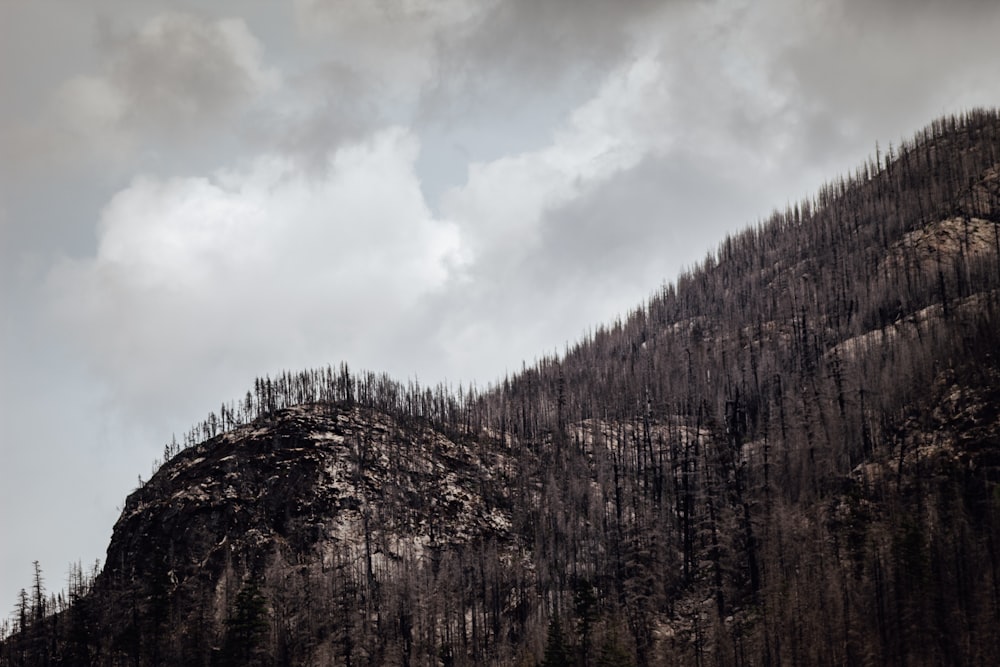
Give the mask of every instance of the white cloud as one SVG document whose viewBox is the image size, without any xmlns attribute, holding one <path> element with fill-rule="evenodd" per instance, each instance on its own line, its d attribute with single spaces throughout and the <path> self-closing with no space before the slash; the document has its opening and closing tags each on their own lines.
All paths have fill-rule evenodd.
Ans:
<svg viewBox="0 0 1000 667">
<path fill-rule="evenodd" d="M 264 155 L 245 168 L 217 171 L 209 176 L 166 179 L 141 175 L 109 201 L 101 216 L 96 257 L 82 261 L 64 261 L 51 272 L 48 288 L 54 317 L 76 336 L 85 353 L 125 401 L 164 401 L 182 393 L 192 409 L 238 394 L 253 375 L 275 368 L 309 366 L 345 358 L 355 365 L 388 369 L 401 376 L 418 371 L 424 376 L 492 377 L 505 365 L 512 367 L 567 336 L 563 325 L 538 314 L 536 325 L 512 331 L 504 310 L 525 291 L 530 274 L 515 278 L 510 273 L 536 253 L 550 215 L 636 165 L 646 156 L 666 153 L 674 139 L 668 124 L 659 122 L 669 110 L 665 73 L 654 55 L 632 58 L 609 76 L 593 98 L 572 113 L 545 148 L 472 166 L 466 186 L 448 193 L 439 219 L 429 210 L 413 168 L 420 148 L 414 136 L 401 128 L 386 129 L 331 153 L 322 169 L 308 169 L 287 157 Z M 203 381 L 197 392 L 184 392 L 188 377 L 226 377 L 226 382 Z M 545 299 L 538 293 L 521 304 L 527 313 L 545 309 Z"/>
<path fill-rule="evenodd" d="M 450 190 L 443 197 L 442 210 L 449 218 L 462 221 L 463 227 L 468 229 L 476 252 L 498 255 L 531 248 L 537 240 L 546 213 L 565 205 L 620 172 L 632 168 L 646 155 L 666 151 L 673 141 L 670 125 L 666 121 L 668 90 L 663 70 L 653 56 L 641 56 L 625 64 L 610 74 L 594 98 L 575 110 L 564 127 L 555 132 L 552 143 L 544 148 L 469 166 L 468 181 L 463 187 Z"/>
<path fill-rule="evenodd" d="M 233 396 L 254 375 L 275 367 L 297 367 L 339 358 L 346 348 L 365 356 L 400 335 L 399 328 L 420 298 L 443 284 L 460 253 L 460 238 L 454 225 L 434 220 L 425 204 L 412 168 L 419 148 L 416 139 L 400 128 L 390 128 L 335 153 L 321 176 L 310 175 L 282 157 L 260 157 L 249 168 L 217 172 L 210 177 L 164 179 L 140 177 L 113 198 L 102 213 L 96 257 L 80 261 L 65 260 L 51 271 L 48 286 L 52 317 L 69 332 L 124 402 L 174 401 L 187 382 L 199 377 L 199 387 L 193 392 L 202 407 L 214 405 L 221 396 Z"/>
</svg>

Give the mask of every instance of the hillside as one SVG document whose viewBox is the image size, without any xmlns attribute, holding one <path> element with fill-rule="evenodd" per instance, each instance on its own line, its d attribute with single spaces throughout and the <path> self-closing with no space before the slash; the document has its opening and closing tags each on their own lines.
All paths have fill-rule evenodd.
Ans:
<svg viewBox="0 0 1000 667">
<path fill-rule="evenodd" d="M 484 391 L 400 384 L 387 377 L 330 367 L 267 378 L 165 450 L 165 463 L 127 499 L 101 572 L 75 581 L 68 600 L 48 602 L 40 588 L 23 597 L 0 651 L 0 665 L 70 664 L 621 665 L 983 665 L 1000 663 L 1000 114 L 979 110 L 936 121 L 912 139 L 823 188 L 815 197 L 723 241 L 715 252 L 620 321 L 600 329 L 558 358 L 549 357 Z"/>
</svg>

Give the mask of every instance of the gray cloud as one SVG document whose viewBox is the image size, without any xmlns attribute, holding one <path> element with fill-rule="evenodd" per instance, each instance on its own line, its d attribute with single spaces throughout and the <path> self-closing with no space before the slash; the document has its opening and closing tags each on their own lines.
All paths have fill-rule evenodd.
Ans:
<svg viewBox="0 0 1000 667">
<path fill-rule="evenodd" d="M 260 44 L 242 19 L 207 20 L 192 14 L 164 13 L 153 17 L 137 30 L 120 34 L 110 27 L 102 31 L 100 44 L 111 60 L 107 77 L 111 94 L 120 96 L 112 103 L 120 105 L 120 121 L 143 130 L 155 129 L 174 134 L 187 132 L 207 120 L 216 119 L 263 92 L 275 89 L 280 83 L 279 73 L 262 65 Z"/>
<path fill-rule="evenodd" d="M 803 134 L 811 138 L 825 136 L 824 128 L 839 127 L 841 132 L 864 136 L 903 136 L 926 121 L 932 115 L 977 104 L 994 104 L 1000 97 L 1000 86 L 994 74 L 1000 57 L 1000 43 L 994 38 L 1000 31 L 1000 5 L 973 0 L 951 3 L 925 1 L 913 3 L 883 2 L 871 3 L 847 0 L 841 3 L 831 3 L 804 15 L 796 40 L 787 41 L 775 52 L 789 93 L 806 126 Z M 817 153 L 837 145 L 814 141 L 814 149 Z"/>
<path fill-rule="evenodd" d="M 285 83 L 289 96 L 306 101 L 272 113 L 262 113 L 247 125 L 246 131 L 258 144 L 270 146 L 281 152 L 295 156 L 314 169 L 322 169 L 328 154 L 342 144 L 359 140 L 367 134 L 386 124 L 386 119 L 364 78 L 351 68 L 336 62 L 324 62 L 309 70 L 289 76 Z"/>
<path fill-rule="evenodd" d="M 712 248 L 729 232 L 745 223 L 748 212 L 769 204 L 741 188 L 743 184 L 723 179 L 711 162 L 700 161 L 697 155 L 674 153 L 667 156 L 649 156 L 631 170 L 618 174 L 603 185 L 550 214 L 545 222 L 543 242 L 528 263 L 534 267 L 532 279 L 540 284 L 619 281 L 626 288 L 634 290 L 638 300 L 661 281 L 673 280 L 679 268 L 692 261 L 690 247 Z"/>
<path fill-rule="evenodd" d="M 630 55 L 643 22 L 674 4 L 651 0 L 610 3 L 594 0 L 570 3 L 550 1 L 513 0 L 485 4 L 483 10 L 461 25 L 461 29 L 437 36 L 439 56 L 435 77 L 429 80 L 422 91 L 421 117 L 449 123 L 457 121 L 464 114 L 507 116 L 526 106 L 551 104 L 554 97 L 572 95 L 593 89 L 616 62 Z"/>
<path fill-rule="evenodd" d="M 54 169 L 65 170 L 64 177 L 80 177 L 73 170 L 88 171 L 98 164 L 106 177 L 129 173 L 142 164 L 165 160 L 174 164 L 221 145 L 230 140 L 224 151 L 233 151 L 233 138 L 245 117 L 252 116 L 258 100 L 281 87 L 280 71 L 264 64 L 261 45 L 242 18 L 218 18 L 174 11 L 129 17 L 136 22 L 117 23 L 93 16 L 74 25 L 75 30 L 89 37 L 84 47 L 77 34 L 58 58 L 62 78 L 47 73 L 45 87 L 39 91 L 19 69 L 12 78 L 19 91 L 24 89 L 24 108 L 1 113 L 0 146 L 16 165 L 18 173 L 39 181 Z M 32 63 L 30 46 L 17 41 L 16 46 L 25 63 Z M 64 25 L 35 18 L 38 29 L 67 29 Z"/>
</svg>

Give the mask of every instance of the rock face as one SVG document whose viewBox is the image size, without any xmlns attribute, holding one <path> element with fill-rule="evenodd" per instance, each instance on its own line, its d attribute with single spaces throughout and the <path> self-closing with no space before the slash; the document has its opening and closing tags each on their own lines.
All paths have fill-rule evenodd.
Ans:
<svg viewBox="0 0 1000 667">
<path fill-rule="evenodd" d="M 128 499 L 108 550 L 109 577 L 143 576 L 136 554 L 183 553 L 186 562 L 173 564 L 188 574 L 222 561 L 230 553 L 257 554 L 264 545 L 289 557 L 322 556 L 335 546 L 356 548 L 367 531 L 379 557 L 395 558 L 445 544 L 457 544 L 489 535 L 503 537 L 511 522 L 496 506 L 487 506 L 485 495 L 498 492 L 494 478 L 495 460 L 486 461 L 470 445 L 456 443 L 425 426 L 401 425 L 391 418 L 368 409 L 305 405 L 281 410 L 272 417 L 235 430 L 180 453 Z"/>
<path fill-rule="evenodd" d="M 470 441 L 453 440 L 424 425 L 405 423 L 370 409 L 316 404 L 290 407 L 179 453 L 128 498 L 109 545 L 106 567 L 95 587 L 96 595 L 129 596 L 138 601 L 140 631 L 164 644 L 161 655 L 195 661 L 224 649 L 227 626 L 240 590 L 250 581 L 270 599 L 289 598 L 284 630 L 298 638 L 302 614 L 331 613 L 326 602 L 316 601 L 316 609 L 300 609 L 301 595 L 308 595 L 312 580 L 338 569 L 344 570 L 344 585 L 373 589 L 357 591 L 356 604 L 376 596 L 375 588 L 393 586 L 396 578 L 454 557 L 467 546 L 491 542 L 500 554 L 509 552 L 512 544 L 504 490 L 494 471 L 504 469 L 502 454 L 485 455 Z M 320 639 L 308 651 L 294 656 L 306 662 L 338 653 Z M 123 648 L 137 628 L 108 617 L 110 626 L 118 625 L 118 648 Z M 368 613 L 381 613 L 371 603 Z M 354 641 L 364 644 L 360 631 Z"/>
</svg>

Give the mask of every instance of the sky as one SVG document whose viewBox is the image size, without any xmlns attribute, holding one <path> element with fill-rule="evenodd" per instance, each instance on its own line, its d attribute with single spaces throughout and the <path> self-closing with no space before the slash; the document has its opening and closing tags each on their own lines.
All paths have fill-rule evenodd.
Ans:
<svg viewBox="0 0 1000 667">
<path fill-rule="evenodd" d="M 489 384 L 632 310 L 733 233 L 804 197 L 943 114 L 1000 103 L 1000 5 L 992 0 L 667 0 L 371 0 L 217 0 L 211 4 L 192 0 L 0 0 L 0 535 L 0 611 L 10 611 L 39 560 L 50 592 L 64 587 L 69 563 L 102 560 L 121 505 L 168 443 L 225 401 L 242 396 L 258 375 L 340 363 L 428 383 Z"/>
</svg>

